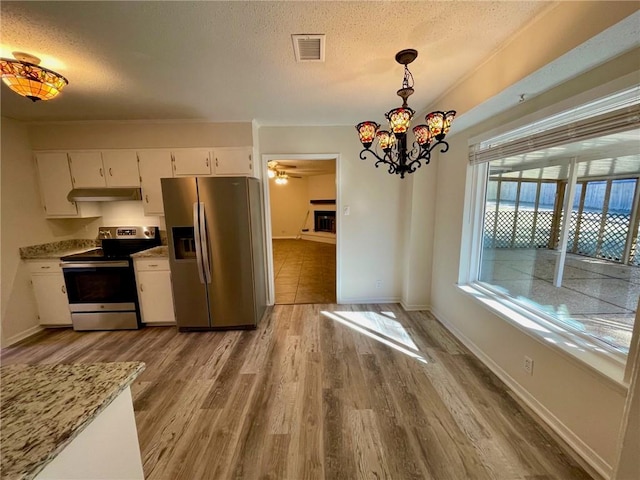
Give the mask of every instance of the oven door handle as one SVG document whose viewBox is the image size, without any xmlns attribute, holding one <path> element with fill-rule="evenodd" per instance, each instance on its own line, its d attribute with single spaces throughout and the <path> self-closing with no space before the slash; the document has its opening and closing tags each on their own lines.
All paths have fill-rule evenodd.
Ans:
<svg viewBox="0 0 640 480">
<path fill-rule="evenodd" d="M 64 269 L 75 269 L 98 268 L 110 268 L 129 267 L 129 262 L 125 261 L 93 261 L 77 262 L 61 261 L 60 266 Z"/>
<path fill-rule="evenodd" d="M 200 223 L 199 219 L 200 213 L 199 203 L 195 202 L 193 205 L 193 216 L 194 232 L 194 236 L 196 255 L 196 261 L 199 278 L 201 285 L 205 283 L 203 272 L 202 255 L 201 237 L 200 228 Z"/>
</svg>

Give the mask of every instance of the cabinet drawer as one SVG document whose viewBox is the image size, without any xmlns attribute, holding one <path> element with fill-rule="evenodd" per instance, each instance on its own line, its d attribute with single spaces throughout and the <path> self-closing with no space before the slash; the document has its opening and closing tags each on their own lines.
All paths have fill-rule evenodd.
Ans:
<svg viewBox="0 0 640 480">
<path fill-rule="evenodd" d="M 60 260 L 30 260 L 26 262 L 30 273 L 35 274 L 57 273 L 61 273 L 62 271 L 60 264 Z"/>
<path fill-rule="evenodd" d="M 169 262 L 167 258 L 143 258 L 141 259 L 135 259 L 135 266 L 138 271 L 169 271 Z"/>
</svg>

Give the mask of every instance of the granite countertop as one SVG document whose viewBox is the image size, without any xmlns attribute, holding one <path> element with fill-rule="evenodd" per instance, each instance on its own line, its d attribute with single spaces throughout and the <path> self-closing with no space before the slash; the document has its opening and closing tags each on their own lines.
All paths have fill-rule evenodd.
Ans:
<svg viewBox="0 0 640 480">
<path fill-rule="evenodd" d="M 100 241 L 93 239 L 72 239 L 24 247 L 19 249 L 21 259 L 32 260 L 58 259 L 63 256 L 79 253 L 96 248 L 100 246 Z"/>
<path fill-rule="evenodd" d="M 13 480 L 32 479 L 54 458 L 144 370 L 144 362 L 119 362 L 114 363 L 37 365 L 5 365 L 0 368 L 1 389 L 0 396 L 2 407 L 0 418 L 2 426 L 2 441 L 0 447 L 0 478 Z"/>
<path fill-rule="evenodd" d="M 155 258 L 161 257 L 168 258 L 168 246 L 164 245 L 160 245 L 162 246 L 157 246 L 143 251 L 132 254 L 131 255 L 132 258 L 142 258 L 157 257 Z"/>
</svg>

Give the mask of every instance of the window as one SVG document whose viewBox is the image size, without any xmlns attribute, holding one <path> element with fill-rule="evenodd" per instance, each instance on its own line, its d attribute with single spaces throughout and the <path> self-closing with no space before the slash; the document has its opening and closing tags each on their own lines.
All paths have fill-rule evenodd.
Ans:
<svg viewBox="0 0 640 480">
<path fill-rule="evenodd" d="M 532 319 L 542 319 L 568 335 L 583 339 L 596 350 L 623 357 L 628 353 L 640 294 L 640 152 L 639 91 L 637 87 L 471 145 L 470 154 L 474 199 L 471 206 L 475 220 L 471 261 L 462 282 L 481 288 L 490 296 L 512 306 Z"/>
</svg>

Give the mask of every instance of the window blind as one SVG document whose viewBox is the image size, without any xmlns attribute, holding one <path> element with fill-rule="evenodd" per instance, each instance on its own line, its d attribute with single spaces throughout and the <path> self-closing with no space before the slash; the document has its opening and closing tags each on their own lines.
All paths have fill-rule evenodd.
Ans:
<svg viewBox="0 0 640 480">
<path fill-rule="evenodd" d="M 626 91 L 551 117 L 483 141 L 471 146 L 469 153 L 470 164 L 478 164 L 565 144 L 640 128 L 640 86 Z"/>
</svg>

